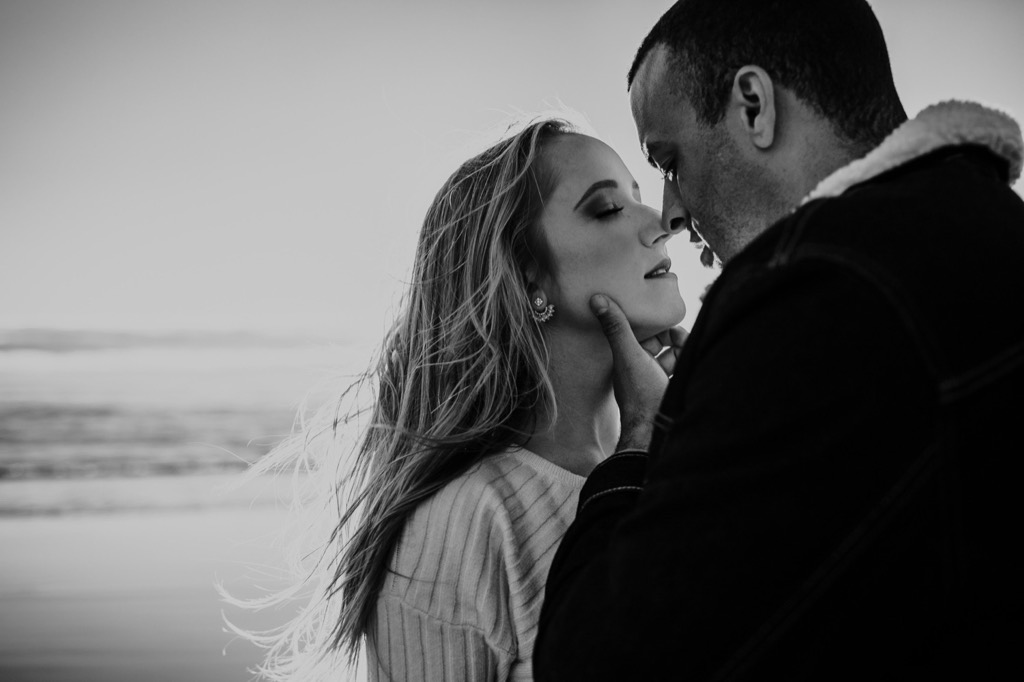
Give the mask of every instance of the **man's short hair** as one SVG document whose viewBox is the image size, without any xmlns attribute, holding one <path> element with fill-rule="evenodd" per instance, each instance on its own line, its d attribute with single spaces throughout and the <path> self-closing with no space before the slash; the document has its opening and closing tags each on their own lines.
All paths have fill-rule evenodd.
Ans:
<svg viewBox="0 0 1024 682">
<path fill-rule="evenodd" d="M 894 86 L 888 54 L 881 28 L 866 0 L 679 0 L 665 13 L 642 42 L 626 79 L 630 88 L 644 58 L 659 44 L 668 47 L 669 67 L 677 73 L 678 92 L 691 102 L 701 123 L 715 125 L 723 118 L 735 74 L 742 65 L 759 65 L 778 84 L 789 89 L 816 112 L 831 121 L 838 135 L 852 145 L 873 147 L 907 118 Z"/>
</svg>

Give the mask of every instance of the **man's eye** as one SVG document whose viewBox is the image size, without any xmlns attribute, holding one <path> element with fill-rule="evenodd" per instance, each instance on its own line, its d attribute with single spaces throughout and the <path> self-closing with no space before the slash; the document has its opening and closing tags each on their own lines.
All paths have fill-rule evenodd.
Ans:
<svg viewBox="0 0 1024 682">
<path fill-rule="evenodd" d="M 671 182 L 676 182 L 678 178 L 678 174 L 675 166 L 675 162 L 671 162 L 673 163 L 668 164 L 660 169 L 664 180 Z"/>
</svg>

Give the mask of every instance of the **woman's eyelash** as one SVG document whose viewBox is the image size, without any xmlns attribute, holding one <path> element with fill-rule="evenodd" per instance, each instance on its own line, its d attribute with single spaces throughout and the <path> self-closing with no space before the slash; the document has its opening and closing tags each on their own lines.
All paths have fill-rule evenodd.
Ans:
<svg viewBox="0 0 1024 682">
<path fill-rule="evenodd" d="M 596 213 L 596 218 L 606 218 L 618 213 L 623 210 L 623 206 L 617 205 L 613 205 L 605 209 L 601 210 Z"/>
</svg>

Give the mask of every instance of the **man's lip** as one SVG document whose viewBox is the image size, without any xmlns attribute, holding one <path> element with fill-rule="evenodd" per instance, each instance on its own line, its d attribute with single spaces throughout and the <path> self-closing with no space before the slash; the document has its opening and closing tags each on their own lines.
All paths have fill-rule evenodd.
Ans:
<svg viewBox="0 0 1024 682">
<path fill-rule="evenodd" d="M 671 259 L 666 258 L 661 261 L 653 268 L 644 275 L 645 278 L 650 278 L 654 272 L 663 269 L 665 270 L 667 275 L 671 265 Z"/>
</svg>

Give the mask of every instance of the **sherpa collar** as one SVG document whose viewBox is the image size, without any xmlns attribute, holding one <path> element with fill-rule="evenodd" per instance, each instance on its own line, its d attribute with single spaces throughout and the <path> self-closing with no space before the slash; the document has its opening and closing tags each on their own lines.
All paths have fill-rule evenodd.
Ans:
<svg viewBox="0 0 1024 682">
<path fill-rule="evenodd" d="M 986 147 L 1009 163 L 1009 183 L 1013 184 L 1021 176 L 1024 145 L 1019 125 L 1008 115 L 972 102 L 952 100 L 935 104 L 922 110 L 916 118 L 907 121 L 890 134 L 880 145 L 863 157 L 841 168 L 823 180 L 801 203 L 824 197 L 838 196 L 851 187 L 941 147 L 964 144 L 974 144 Z"/>
</svg>

